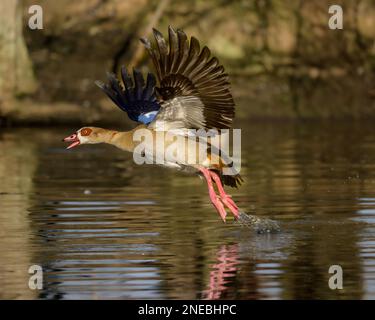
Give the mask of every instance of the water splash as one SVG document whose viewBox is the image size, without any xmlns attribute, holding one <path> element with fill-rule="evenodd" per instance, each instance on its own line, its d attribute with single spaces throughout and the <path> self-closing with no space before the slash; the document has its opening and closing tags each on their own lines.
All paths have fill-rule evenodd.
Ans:
<svg viewBox="0 0 375 320">
<path fill-rule="evenodd" d="M 247 227 L 251 229 L 254 229 L 257 233 L 261 234 L 266 233 L 275 233 L 280 231 L 281 229 L 279 225 L 276 221 L 266 218 L 262 218 L 257 216 L 248 214 L 240 211 L 238 220 L 236 222 L 242 226 Z"/>
</svg>

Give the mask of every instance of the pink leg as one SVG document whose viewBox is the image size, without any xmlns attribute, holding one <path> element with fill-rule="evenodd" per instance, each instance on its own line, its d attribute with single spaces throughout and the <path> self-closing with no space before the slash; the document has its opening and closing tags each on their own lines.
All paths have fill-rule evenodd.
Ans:
<svg viewBox="0 0 375 320">
<path fill-rule="evenodd" d="M 220 195 L 220 197 L 225 206 L 228 207 L 235 217 L 236 218 L 240 217 L 239 216 L 239 210 L 237 206 L 233 200 L 232 200 L 231 196 L 226 193 L 224 189 L 220 178 L 215 172 L 211 171 L 209 171 L 211 176 L 215 182 L 219 191 Z"/>
<path fill-rule="evenodd" d="M 215 172 L 211 171 L 210 172 L 210 173 L 218 188 L 220 195 L 222 199 L 225 198 L 230 202 L 231 206 L 238 210 L 238 208 L 234 201 L 230 198 L 232 197 L 226 193 L 223 187 L 220 177 Z"/>
<path fill-rule="evenodd" d="M 209 194 L 211 201 L 220 215 L 222 219 L 225 223 L 225 219 L 227 214 L 223 205 L 223 204 L 220 199 L 216 194 L 213 185 L 211 176 L 209 170 L 205 168 L 199 168 L 200 172 L 201 171 L 205 178 L 207 182 Z"/>
</svg>

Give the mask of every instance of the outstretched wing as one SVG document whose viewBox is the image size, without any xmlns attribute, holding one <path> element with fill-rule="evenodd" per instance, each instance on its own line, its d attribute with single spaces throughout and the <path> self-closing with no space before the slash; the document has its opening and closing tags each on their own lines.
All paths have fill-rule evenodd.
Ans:
<svg viewBox="0 0 375 320">
<path fill-rule="evenodd" d="M 153 47 L 148 39 L 141 39 L 152 58 L 160 85 L 156 90 L 164 101 L 158 114 L 154 121 L 163 121 L 173 128 L 204 128 L 208 129 L 215 128 L 219 129 L 231 127 L 234 116 L 234 102 L 230 90 L 230 86 L 227 75 L 216 57 L 211 57 L 211 51 L 205 46 L 201 51 L 198 39 L 191 37 L 190 43 L 185 33 L 180 30 L 175 31 L 169 26 L 169 47 L 159 31 L 153 29 L 154 36 L 156 41 L 156 47 Z"/>
<path fill-rule="evenodd" d="M 160 108 L 160 105 L 156 99 L 155 88 L 156 81 L 154 75 L 148 72 L 147 81 L 145 85 L 145 82 L 143 76 L 138 70 L 134 69 L 133 72 L 134 84 L 131 77 L 123 66 L 121 69 L 122 82 L 123 80 L 123 87 L 120 82 L 113 73 L 108 73 L 108 83 L 104 83 L 100 81 L 95 82 L 120 109 L 126 112 L 131 120 L 148 124 L 154 119 Z"/>
</svg>

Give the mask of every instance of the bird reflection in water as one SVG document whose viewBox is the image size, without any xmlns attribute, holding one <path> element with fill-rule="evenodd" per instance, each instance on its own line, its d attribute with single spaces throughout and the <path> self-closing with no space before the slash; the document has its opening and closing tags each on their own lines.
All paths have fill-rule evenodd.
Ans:
<svg viewBox="0 0 375 320">
<path fill-rule="evenodd" d="M 203 291 L 203 299 L 209 300 L 220 299 L 224 293 L 228 288 L 227 284 L 231 283 L 231 278 L 234 278 L 237 272 L 237 267 L 239 263 L 239 244 L 234 244 L 232 245 L 222 245 L 217 254 L 217 262 L 212 265 L 209 278 L 208 288 Z"/>
</svg>

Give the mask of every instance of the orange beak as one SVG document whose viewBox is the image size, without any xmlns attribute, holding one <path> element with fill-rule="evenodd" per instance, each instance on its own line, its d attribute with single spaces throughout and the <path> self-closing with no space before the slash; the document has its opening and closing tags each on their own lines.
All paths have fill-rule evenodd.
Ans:
<svg viewBox="0 0 375 320">
<path fill-rule="evenodd" d="M 75 133 L 63 139 L 64 142 L 73 142 L 65 149 L 70 149 L 79 145 L 80 143 L 79 138 L 78 140 L 78 135 Z"/>
</svg>

